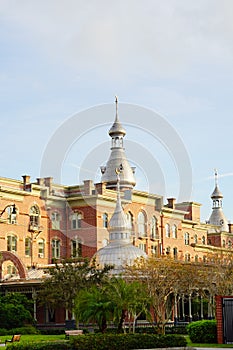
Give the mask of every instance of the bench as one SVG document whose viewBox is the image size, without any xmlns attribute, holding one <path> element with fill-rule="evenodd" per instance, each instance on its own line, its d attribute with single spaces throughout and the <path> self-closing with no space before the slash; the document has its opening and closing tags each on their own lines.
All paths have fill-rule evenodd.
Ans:
<svg viewBox="0 0 233 350">
<path fill-rule="evenodd" d="M 70 334 L 72 336 L 82 335 L 83 334 L 83 330 L 65 330 L 65 338 L 68 339 L 69 339 Z"/>
<path fill-rule="evenodd" d="M 17 335 L 13 335 L 11 339 L 9 340 L 5 340 L 5 344 L 8 342 L 12 343 L 15 342 L 19 342 L 21 337 L 21 335 L 19 334 Z"/>
</svg>

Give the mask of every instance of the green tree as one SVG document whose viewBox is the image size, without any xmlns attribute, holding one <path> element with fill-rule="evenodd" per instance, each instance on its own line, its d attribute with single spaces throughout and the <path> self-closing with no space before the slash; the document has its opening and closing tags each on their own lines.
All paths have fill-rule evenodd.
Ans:
<svg viewBox="0 0 233 350">
<path fill-rule="evenodd" d="M 142 312 L 147 312 L 149 305 L 149 299 L 142 284 L 137 281 L 127 281 L 124 279 L 115 277 L 110 280 L 106 292 L 113 303 L 114 309 L 114 321 L 117 325 L 118 332 L 125 331 L 124 325 L 126 318 L 128 319 L 130 324 L 130 319 L 133 318 L 133 332 L 135 331 L 135 327 L 136 321 Z"/>
<path fill-rule="evenodd" d="M 108 294 L 105 293 L 105 287 L 92 286 L 90 290 L 81 290 L 78 294 L 76 298 L 75 307 L 75 313 L 77 321 L 90 322 L 96 322 L 98 326 L 100 331 L 103 333 L 107 330 L 107 322 L 112 318 L 113 310 L 113 302 L 109 299 Z"/>
<path fill-rule="evenodd" d="M 47 269 L 48 274 L 48 278 L 43 282 L 41 290 L 38 297 L 39 297 L 40 304 L 46 304 L 53 309 L 59 306 L 64 306 L 72 315 L 74 306 L 74 301 L 77 294 L 80 290 L 84 289 L 93 285 L 100 285 L 106 277 L 110 267 L 106 267 L 102 270 L 97 269 L 94 262 L 91 266 L 87 259 L 83 260 L 80 259 L 75 262 L 72 262 L 65 260 L 60 263 L 55 264 L 55 267 Z"/>
<path fill-rule="evenodd" d="M 20 327 L 25 324 L 33 324 L 33 318 L 32 314 L 33 310 L 33 302 L 27 298 L 24 294 L 18 293 L 9 293 L 6 295 L 0 297 L 0 328 L 12 329 L 13 328 Z"/>
</svg>

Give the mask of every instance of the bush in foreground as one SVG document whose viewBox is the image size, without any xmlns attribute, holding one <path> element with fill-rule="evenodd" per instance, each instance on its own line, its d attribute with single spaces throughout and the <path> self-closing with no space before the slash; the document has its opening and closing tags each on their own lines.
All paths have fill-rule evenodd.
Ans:
<svg viewBox="0 0 233 350">
<path fill-rule="evenodd" d="M 139 349 L 146 348 L 144 349 L 155 348 L 180 347 L 185 347 L 187 344 L 185 339 L 183 336 L 175 335 L 167 335 L 145 334 L 96 334 L 94 335 L 78 336 L 71 338 L 70 343 L 72 344 L 72 348 L 76 349 L 89 350 L 122 350 Z"/>
<path fill-rule="evenodd" d="M 204 321 L 198 321 L 190 323 L 187 327 L 188 333 L 190 340 L 194 343 L 217 343 L 217 330 L 216 321 L 214 320 L 206 320 Z"/>
<path fill-rule="evenodd" d="M 73 350 L 73 348 L 69 342 L 67 341 L 49 341 L 51 342 L 43 341 L 45 342 L 41 342 L 19 343 L 12 343 L 8 345 L 7 344 L 7 349 L 9 349 L 14 350 L 12 349 L 19 350 L 55 350 L 53 349 L 60 350 Z"/>
</svg>

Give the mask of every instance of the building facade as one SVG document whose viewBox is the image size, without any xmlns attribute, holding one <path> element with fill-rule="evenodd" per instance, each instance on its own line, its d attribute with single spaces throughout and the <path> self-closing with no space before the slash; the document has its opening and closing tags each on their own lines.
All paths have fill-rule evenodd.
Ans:
<svg viewBox="0 0 233 350">
<path fill-rule="evenodd" d="M 149 256 L 169 255 L 175 259 L 193 262 L 206 261 L 210 254 L 226 252 L 232 250 L 233 240 L 232 228 L 225 218 L 222 208 L 222 202 L 223 196 L 219 189 L 216 174 L 215 188 L 212 194 L 213 205 L 211 217 L 207 222 L 200 222 L 200 204 L 195 202 L 176 203 L 175 198 L 169 198 L 165 203 L 163 196 L 141 191 L 135 189 L 135 169 L 131 167 L 127 159 L 123 143 L 126 132 L 119 120 L 116 99 L 116 115 L 114 123 L 109 132 L 111 139 L 111 149 L 109 158 L 105 166 L 101 168 L 102 177 L 100 183 L 93 183 L 92 179 L 87 179 L 81 185 L 67 186 L 54 183 L 52 177 L 40 178 L 32 182 L 29 175 L 25 175 L 19 180 L 0 178 L 0 238 L 1 266 L 1 288 L 12 285 L 16 288 L 18 280 L 32 281 L 29 290 L 33 295 L 37 284 L 42 276 L 39 272 L 43 267 L 63 259 L 74 259 L 78 257 L 87 257 L 91 259 L 98 250 L 108 245 L 109 241 L 109 235 L 108 226 L 115 209 L 117 200 L 117 180 L 115 170 L 119 167 L 121 203 L 131 232 L 131 243 Z"/>
</svg>

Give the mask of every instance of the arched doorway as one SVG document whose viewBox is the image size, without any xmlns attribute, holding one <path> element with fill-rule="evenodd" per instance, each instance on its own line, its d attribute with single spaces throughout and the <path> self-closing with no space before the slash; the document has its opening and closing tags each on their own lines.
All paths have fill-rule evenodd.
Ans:
<svg viewBox="0 0 233 350">
<path fill-rule="evenodd" d="M 14 264 L 18 271 L 20 278 L 20 279 L 24 279 L 28 277 L 27 271 L 25 266 L 21 260 L 13 253 L 8 251 L 1 251 L 0 254 L 0 279 L 2 279 L 2 265 L 4 261 L 10 261 Z"/>
</svg>

